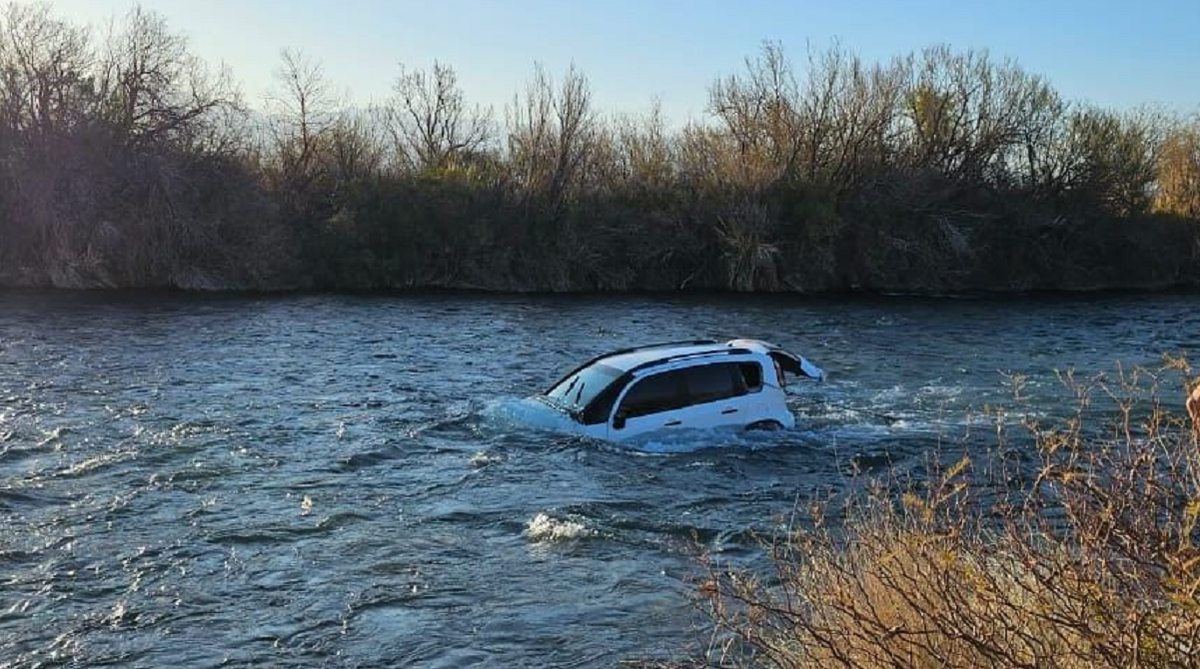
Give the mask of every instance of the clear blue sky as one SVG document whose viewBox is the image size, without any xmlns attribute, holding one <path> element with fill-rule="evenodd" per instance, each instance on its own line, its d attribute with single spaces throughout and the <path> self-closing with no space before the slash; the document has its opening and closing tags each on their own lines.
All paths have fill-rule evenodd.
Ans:
<svg viewBox="0 0 1200 669">
<path fill-rule="evenodd" d="M 386 97 L 398 62 L 425 68 L 435 59 L 454 65 L 469 99 L 501 109 L 528 77 L 535 60 L 557 73 L 574 61 L 590 77 L 597 105 L 605 111 L 641 111 L 657 96 L 674 123 L 704 115 L 707 85 L 717 76 L 739 70 L 744 57 L 755 52 L 763 40 L 781 41 L 800 68 L 807 43 L 822 49 L 836 39 L 868 60 L 880 60 L 936 43 L 989 49 L 996 56 L 1013 56 L 1027 69 L 1047 76 L 1066 98 L 1121 108 L 1156 102 L 1181 112 L 1200 111 L 1200 0 L 1016 0 L 800 1 L 726 0 L 358 0 L 143 0 L 142 5 L 166 16 L 172 27 L 187 34 L 194 51 L 206 59 L 228 63 L 250 103 L 259 103 L 270 86 L 281 48 L 296 47 L 323 64 L 328 78 L 356 104 Z M 51 0 L 60 15 L 97 25 L 132 5 L 126 0 Z"/>
</svg>

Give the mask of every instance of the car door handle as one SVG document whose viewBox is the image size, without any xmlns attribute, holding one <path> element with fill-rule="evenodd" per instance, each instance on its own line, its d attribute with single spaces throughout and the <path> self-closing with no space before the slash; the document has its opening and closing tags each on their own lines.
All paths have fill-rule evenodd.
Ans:
<svg viewBox="0 0 1200 669">
<path fill-rule="evenodd" d="M 738 412 L 738 408 L 727 408 L 719 412 L 723 415 L 733 414 Z"/>
<path fill-rule="evenodd" d="M 681 421 L 679 420 L 672 420 L 665 423 L 664 424 L 665 427 L 677 426 L 681 425 Z"/>
</svg>

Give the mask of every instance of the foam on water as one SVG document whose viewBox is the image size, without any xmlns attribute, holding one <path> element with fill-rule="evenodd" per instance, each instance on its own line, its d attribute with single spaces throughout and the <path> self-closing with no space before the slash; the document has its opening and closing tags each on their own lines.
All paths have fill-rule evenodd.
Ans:
<svg viewBox="0 0 1200 669">
<path fill-rule="evenodd" d="M 874 402 L 867 408 L 818 403 L 807 397 L 809 402 L 799 407 L 797 427 L 789 430 L 751 431 L 738 427 L 655 432 L 616 442 L 607 442 L 605 447 L 646 454 L 684 454 L 713 449 L 762 449 L 813 441 L 822 442 L 838 438 L 881 438 L 912 429 L 934 429 L 934 423 L 915 423 L 907 419 L 879 413 Z M 505 398 L 488 403 L 479 414 L 494 429 L 517 429 L 571 435 L 577 434 L 570 418 L 531 398 Z M 476 466 L 490 464 L 491 454 L 483 453 L 472 456 L 471 465 Z"/>
<path fill-rule="evenodd" d="M 137 451 L 130 449 L 109 452 L 86 458 L 67 467 L 61 472 L 60 476 L 74 477 L 87 474 L 101 468 L 111 466 L 137 457 Z"/>
<path fill-rule="evenodd" d="M 596 536 L 596 532 L 588 527 L 581 520 L 566 518 L 556 518 L 544 513 L 539 513 L 526 524 L 525 536 L 533 543 L 555 543 Z"/>
<path fill-rule="evenodd" d="M 478 468 L 482 468 L 501 461 L 503 459 L 496 454 L 485 451 L 478 451 L 469 458 L 468 463 L 473 467 Z"/>
<path fill-rule="evenodd" d="M 694 429 L 675 432 L 656 432 L 629 439 L 618 443 L 619 447 L 654 454 L 684 454 L 716 449 L 745 449 L 749 450 L 769 448 L 795 443 L 801 432 L 794 430 L 760 430 L 748 431 L 740 427 L 723 427 L 707 429 Z"/>
</svg>

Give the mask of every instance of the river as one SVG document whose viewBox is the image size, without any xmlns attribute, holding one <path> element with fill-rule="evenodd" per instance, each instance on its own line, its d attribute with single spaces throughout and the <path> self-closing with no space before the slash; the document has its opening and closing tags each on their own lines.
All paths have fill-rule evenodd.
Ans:
<svg viewBox="0 0 1200 669">
<path fill-rule="evenodd" d="M 1025 410 L 1052 420 L 1073 410 L 1054 370 L 1074 369 L 1079 376 L 1112 371 L 1115 363 L 1159 366 L 1163 352 L 1199 358 L 1200 310 L 1193 294 L 955 299 L 880 298 L 427 296 L 97 294 L 17 291 L 0 297 L 0 665 L 259 666 L 614 666 L 621 658 L 676 657 L 701 640 L 692 594 L 703 573 L 698 554 L 752 564 L 762 555 L 754 532 L 769 534 L 801 502 L 847 485 L 849 472 L 918 471 L 930 449 L 947 447 L 984 406 L 1008 402 L 1020 376 Z M 793 385 L 794 430 L 743 437 L 699 435 L 680 443 L 619 447 L 531 429 L 512 417 L 517 400 L 547 387 L 572 365 L 603 351 L 641 343 L 711 335 L 752 336 L 775 341 L 807 356 L 828 371 L 828 382 Z"/>
</svg>

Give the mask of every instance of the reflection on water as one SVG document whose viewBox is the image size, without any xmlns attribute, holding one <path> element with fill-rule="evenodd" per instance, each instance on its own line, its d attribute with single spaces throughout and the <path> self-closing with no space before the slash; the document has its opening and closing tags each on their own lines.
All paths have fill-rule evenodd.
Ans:
<svg viewBox="0 0 1200 669">
<path fill-rule="evenodd" d="M 1195 353 L 1200 316 L 1192 296 L 952 300 L 787 300 L 734 298 L 362 297 L 234 297 L 9 293 L 0 295 L 0 571 L 0 661 L 20 666 L 69 663 L 204 666 L 252 663 L 347 666 L 460 665 L 611 666 L 617 658 L 678 653 L 694 619 L 687 599 L 700 549 L 751 562 L 759 556 L 752 530 L 768 530 L 799 501 L 846 484 L 846 470 L 918 467 L 923 454 L 963 428 L 970 410 L 1009 399 L 1013 374 L 1023 375 L 1027 410 L 1053 418 L 1070 410 L 1053 370 L 1073 367 L 1086 374 L 1112 369 L 1113 362 L 1157 364 L 1161 353 Z M 801 351 L 827 370 L 830 381 L 794 385 L 795 431 L 743 435 L 720 431 L 673 443 L 601 444 L 532 427 L 522 397 L 543 389 L 576 363 L 606 350 L 653 341 L 734 334 L 761 337 Z"/>
</svg>

